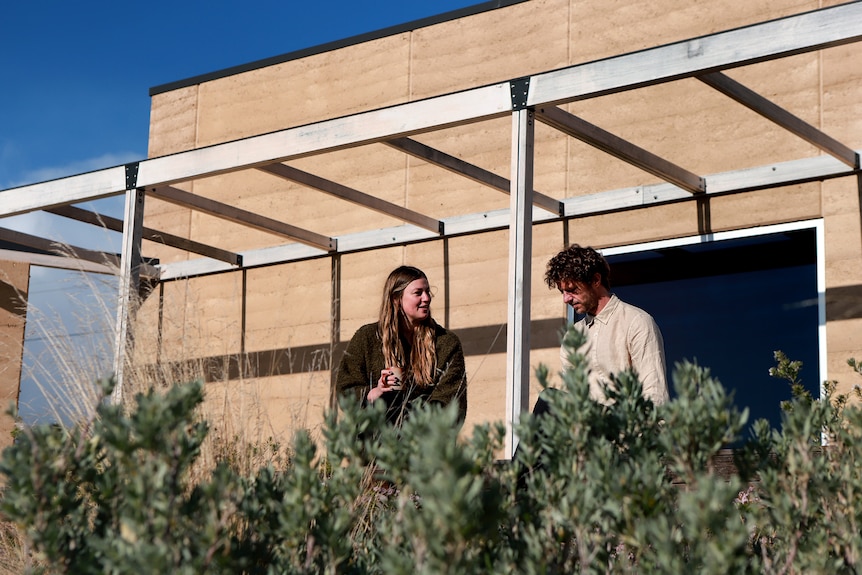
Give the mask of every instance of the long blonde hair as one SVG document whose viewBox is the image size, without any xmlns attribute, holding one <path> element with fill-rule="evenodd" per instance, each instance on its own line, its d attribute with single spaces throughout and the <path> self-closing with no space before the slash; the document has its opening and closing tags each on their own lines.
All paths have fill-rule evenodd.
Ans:
<svg viewBox="0 0 862 575">
<path fill-rule="evenodd" d="M 386 366 L 398 366 L 406 371 L 406 380 L 422 388 L 433 384 L 436 366 L 436 322 L 429 316 L 426 322 L 412 324 L 412 333 L 406 334 L 411 351 L 407 359 L 401 336 L 401 328 L 411 325 L 402 308 L 402 296 L 408 285 L 417 279 L 428 279 L 420 269 L 410 266 L 400 266 L 390 273 L 385 283 L 378 325 L 378 331 L 382 340 L 383 353 Z"/>
</svg>

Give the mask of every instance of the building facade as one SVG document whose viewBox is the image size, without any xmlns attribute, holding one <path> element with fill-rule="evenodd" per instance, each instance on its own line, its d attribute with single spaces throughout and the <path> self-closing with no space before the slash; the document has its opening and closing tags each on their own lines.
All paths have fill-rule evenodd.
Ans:
<svg viewBox="0 0 862 575">
<path fill-rule="evenodd" d="M 198 265 L 198 254 L 145 238 L 141 251 L 163 270 L 138 312 L 134 360 L 140 366 L 185 366 L 207 374 L 210 406 L 241 422 L 255 418 L 264 434 L 318 427 L 332 401 L 330 381 L 345 344 L 357 328 L 376 319 L 385 275 L 402 263 L 423 268 L 435 289 L 434 316 L 463 339 L 469 380 L 467 425 L 502 420 L 532 402 L 540 387 L 532 375 L 529 398 L 512 399 L 513 372 L 547 365 L 558 382 L 559 334 L 567 319 L 560 295 L 543 284 L 544 263 L 569 242 L 595 246 L 612 258 L 614 284 L 656 316 L 667 338 L 675 343 L 667 361 L 735 354 L 703 333 L 730 343 L 749 333 L 769 349 L 793 353 L 797 344 L 814 359 L 804 376 L 816 386 L 827 377 L 847 392 L 859 379 L 845 361 L 862 353 L 862 240 L 858 149 L 862 148 L 862 73 L 857 35 L 812 40 L 811 48 L 783 48 L 781 37 L 761 39 L 771 55 L 740 56 L 758 44 L 750 36 L 802 20 L 817 35 L 819 13 L 830 22 L 858 4 L 789 0 L 762 2 L 665 0 L 648 4 L 605 0 L 530 0 L 486 3 L 434 19 L 152 89 L 149 151 L 157 177 L 142 168 L 140 177 L 168 186 L 145 187 L 144 226 L 225 250 L 227 265 Z M 510 90 L 514 109 L 442 124 L 423 124 L 418 114 L 456 115 L 459 103 L 496 92 Z M 522 242 L 514 214 L 518 186 L 529 188 L 528 233 Z M 283 136 L 298 147 L 278 153 L 278 164 L 256 160 L 254 151 Z M 773 361 L 768 350 L 745 365 L 760 375 Z M 318 247 L 304 255 L 278 256 L 296 241 Z M 527 262 L 523 290 L 513 293 L 518 257 Z M 758 302 L 783 301 L 775 316 L 760 318 Z M 727 382 L 745 394 L 766 382 Z M 517 169 L 517 151 L 530 149 L 526 168 Z M 760 290 L 756 272 L 765 272 L 773 283 Z M 513 368 L 512 350 L 522 348 L 523 365 Z M 522 340 L 512 340 L 522 318 L 527 323 Z M 533 104 L 533 90 L 551 94 L 560 93 Z M 805 332 L 792 342 L 781 338 L 798 328 Z M 306 153 L 325 137 L 337 142 Z M 784 296 L 784 287 L 798 284 L 800 291 Z M 730 64 L 702 64 L 712 56 Z M 348 130 L 370 135 L 349 139 Z M 531 97 L 516 103 L 520 89 Z"/>
</svg>

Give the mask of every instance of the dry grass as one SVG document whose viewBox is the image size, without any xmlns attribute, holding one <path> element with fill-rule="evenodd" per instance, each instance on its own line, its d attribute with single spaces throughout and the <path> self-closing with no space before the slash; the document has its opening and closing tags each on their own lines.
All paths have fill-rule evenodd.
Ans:
<svg viewBox="0 0 862 575">
<path fill-rule="evenodd" d="M 30 556 L 26 539 L 22 534 L 18 526 L 11 522 L 3 521 L 0 524 L 0 575 L 7 575 L 22 573 L 29 571 L 35 566 L 34 562 Z"/>
<path fill-rule="evenodd" d="M 195 313 L 186 301 L 181 326 L 166 326 L 161 316 L 154 322 L 152 302 L 142 301 L 134 302 L 141 309 L 139 321 L 134 322 L 134 346 L 126 350 L 130 360 L 124 368 L 122 399 L 125 406 L 133 405 L 135 394 L 153 389 L 164 390 L 177 383 L 204 379 L 206 399 L 199 414 L 210 424 L 210 432 L 190 477 L 191 484 L 207 479 L 218 461 L 228 461 L 239 473 L 250 474 L 265 465 L 287 466 L 285 430 L 274 427 L 261 394 L 261 381 L 244 377 L 229 380 L 227 365 L 214 379 L 212 367 L 197 358 L 213 355 L 205 330 L 194 324 Z M 90 335 L 71 337 L 58 312 L 27 307 L 28 336 L 38 338 L 45 344 L 41 353 L 27 355 L 22 380 L 31 381 L 38 387 L 38 393 L 47 399 L 44 420 L 71 425 L 92 420 L 101 399 L 95 381 L 111 374 L 113 369 L 116 316 L 111 287 L 117 284 L 117 277 L 80 272 L 73 279 L 83 296 L 70 301 L 78 334 Z M 14 523 L 0 522 L 0 573 L 22 573 L 33 567 L 25 538 Z M 172 349 L 173 361 L 153 361 L 151 353 L 165 345 L 161 338 L 165 331 L 186 334 L 179 343 L 181 350 Z M 293 405 L 292 429 L 305 426 L 302 418 L 315 408 L 309 394 L 306 405 Z M 320 377 L 320 364 L 303 370 L 311 377 Z M 240 364 L 245 358 L 225 355 L 225 361 Z M 221 329 L 240 330 L 240 325 L 226 325 Z M 320 381 L 309 381 L 308 386 L 320 385 Z"/>
</svg>

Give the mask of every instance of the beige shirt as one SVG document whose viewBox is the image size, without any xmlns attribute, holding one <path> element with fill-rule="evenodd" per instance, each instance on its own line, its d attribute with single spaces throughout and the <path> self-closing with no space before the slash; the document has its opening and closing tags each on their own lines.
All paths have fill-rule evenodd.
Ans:
<svg viewBox="0 0 862 575">
<path fill-rule="evenodd" d="M 666 377 L 666 368 L 663 339 L 660 330 L 652 317 L 642 309 L 621 301 L 617 296 L 612 295 L 610 300 L 596 316 L 588 315 L 574 324 L 573 328 L 583 331 L 587 337 L 586 342 L 578 351 L 586 357 L 588 362 L 591 397 L 602 403 L 608 403 L 601 384 L 611 384 L 611 374 L 616 374 L 630 367 L 634 369 L 643 385 L 644 395 L 657 404 L 665 403 L 669 398 Z M 571 368 L 565 349 L 561 347 L 561 359 L 563 370 Z"/>
</svg>

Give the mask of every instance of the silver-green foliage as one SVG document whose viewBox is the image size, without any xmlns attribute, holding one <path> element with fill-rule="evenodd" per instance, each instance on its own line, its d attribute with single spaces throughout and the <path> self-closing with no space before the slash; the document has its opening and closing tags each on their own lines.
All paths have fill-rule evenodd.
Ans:
<svg viewBox="0 0 862 575">
<path fill-rule="evenodd" d="M 771 429 L 764 420 L 753 424 L 754 432 L 736 452 L 737 475 L 718 474 L 713 467 L 716 454 L 728 444 L 739 444 L 748 420 L 706 368 L 685 361 L 675 367 L 673 401 L 658 407 L 642 397 L 636 374 L 620 373 L 608 407 L 590 400 L 584 358 L 572 352 L 573 369 L 563 375 L 564 388 L 542 393 L 551 410 L 539 418 L 525 414 L 517 428 L 520 444 L 515 461 L 497 461 L 505 431 L 502 424 L 479 426 L 460 440 L 455 411 L 434 406 L 416 410 L 399 430 L 386 424 L 382 409 L 345 404 L 340 414 L 328 413 L 321 450 L 306 432 L 297 433 L 287 453 L 288 467 L 268 465 L 249 475 L 222 464 L 205 481 L 190 482 L 189 475 L 208 429 L 194 414 L 203 397 L 200 383 L 176 386 L 166 393 L 141 394 L 128 412 L 104 403 L 92 422 L 69 429 L 45 426 L 26 429 L 4 453 L 0 469 L 7 477 L 1 510 L 23 528 L 44 571 L 74 573 L 466 573 L 856 573 L 862 552 L 862 412 L 828 387 L 826 400 L 811 398 L 798 384 L 799 365 L 778 354 L 774 376 L 789 380 L 794 396 L 784 405 L 782 429 Z M 570 332 L 565 343 L 575 350 L 580 341 Z M 546 369 L 538 369 L 540 382 L 549 380 Z"/>
</svg>

